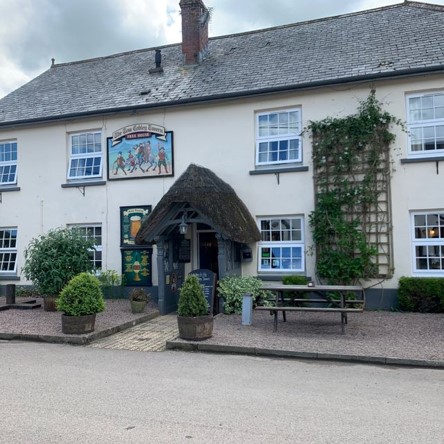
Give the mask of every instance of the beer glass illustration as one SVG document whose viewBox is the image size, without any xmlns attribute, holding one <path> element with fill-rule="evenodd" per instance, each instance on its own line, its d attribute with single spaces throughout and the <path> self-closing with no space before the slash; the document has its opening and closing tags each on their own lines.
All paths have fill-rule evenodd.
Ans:
<svg viewBox="0 0 444 444">
<path fill-rule="evenodd" d="M 141 226 L 141 216 L 131 216 L 130 219 L 130 236 L 133 240 L 135 238 Z"/>
</svg>

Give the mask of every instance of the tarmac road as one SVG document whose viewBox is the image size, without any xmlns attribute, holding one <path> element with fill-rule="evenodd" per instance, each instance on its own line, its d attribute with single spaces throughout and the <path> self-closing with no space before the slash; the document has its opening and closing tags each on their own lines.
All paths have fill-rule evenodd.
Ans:
<svg viewBox="0 0 444 444">
<path fill-rule="evenodd" d="M 63 345 L 10 341 L 0 341 L 0 444 L 64 443 L 272 443 L 444 443 L 444 371 L 440 370 L 262 358 L 257 357 L 192 353 L 172 351 L 156 353 L 101 349 Z"/>
</svg>

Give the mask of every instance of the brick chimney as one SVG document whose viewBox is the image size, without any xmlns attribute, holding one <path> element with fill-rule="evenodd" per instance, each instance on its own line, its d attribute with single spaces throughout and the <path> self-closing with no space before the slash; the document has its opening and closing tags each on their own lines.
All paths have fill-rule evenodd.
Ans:
<svg viewBox="0 0 444 444">
<path fill-rule="evenodd" d="M 180 3 L 182 18 L 182 52 L 184 56 L 184 64 L 189 65 L 200 63 L 206 54 L 208 49 L 208 26 L 210 15 L 208 10 L 202 0 L 181 0 Z"/>
</svg>

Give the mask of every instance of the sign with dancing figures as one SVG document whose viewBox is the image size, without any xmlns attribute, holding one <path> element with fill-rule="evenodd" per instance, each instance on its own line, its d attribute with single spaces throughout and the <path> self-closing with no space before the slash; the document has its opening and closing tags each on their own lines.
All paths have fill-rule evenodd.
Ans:
<svg viewBox="0 0 444 444">
<path fill-rule="evenodd" d="M 174 176 L 173 149 L 173 133 L 170 131 L 165 131 L 164 127 L 157 125 L 146 123 L 129 125 L 114 131 L 112 137 L 107 139 L 108 168 L 108 180 L 121 180 L 139 178 L 151 178 L 169 176 Z"/>
</svg>

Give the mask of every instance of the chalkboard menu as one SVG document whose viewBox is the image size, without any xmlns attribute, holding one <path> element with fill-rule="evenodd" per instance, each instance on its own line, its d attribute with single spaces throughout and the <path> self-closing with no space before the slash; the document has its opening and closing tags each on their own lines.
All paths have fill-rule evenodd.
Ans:
<svg viewBox="0 0 444 444">
<path fill-rule="evenodd" d="M 198 278 L 200 283 L 204 288 L 204 294 L 207 301 L 210 309 L 210 313 L 214 312 L 213 311 L 213 305 L 215 293 L 216 278 L 216 274 L 210 270 L 206 269 L 198 269 L 190 272 L 191 275 L 196 275 Z"/>
</svg>

